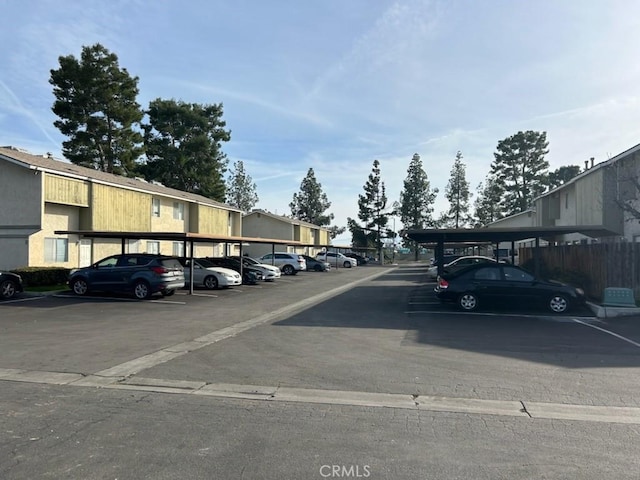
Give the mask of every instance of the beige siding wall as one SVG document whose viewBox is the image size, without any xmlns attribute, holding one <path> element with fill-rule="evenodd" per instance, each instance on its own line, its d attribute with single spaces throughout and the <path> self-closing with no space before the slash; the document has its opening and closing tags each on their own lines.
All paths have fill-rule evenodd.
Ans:
<svg viewBox="0 0 640 480">
<path fill-rule="evenodd" d="M 319 235 L 319 239 L 318 244 L 321 245 L 329 245 L 331 241 L 329 232 L 325 230 L 320 230 Z"/>
<path fill-rule="evenodd" d="M 11 227 L 39 228 L 41 222 L 42 196 L 42 183 L 43 175 L 39 172 L 14 165 L 8 162 L 0 160 L 0 192 L 2 192 L 2 208 L 0 208 L 0 229 Z"/>
<path fill-rule="evenodd" d="M 32 235 L 29 240 L 29 266 L 58 266 L 72 268 L 77 267 L 79 258 L 78 243 L 79 239 L 77 235 L 58 235 L 54 233 L 57 230 L 77 230 L 79 225 L 80 207 L 55 204 L 51 203 L 45 203 L 43 217 L 42 230 Z M 45 260 L 45 238 L 66 238 L 68 241 L 67 262 L 54 262 Z"/>
<path fill-rule="evenodd" d="M 217 235 L 234 235 L 232 226 L 233 220 L 233 212 L 223 209 L 211 206 L 197 205 L 197 231 L 193 232 L 194 233 Z"/>
<path fill-rule="evenodd" d="M 0 270 L 9 270 L 22 267 L 29 266 L 28 254 L 29 252 L 29 239 L 25 236 L 0 236 Z"/>
<path fill-rule="evenodd" d="M 576 218 L 575 220 L 577 225 L 603 225 L 603 169 L 600 169 L 580 179 L 575 184 Z"/>
<path fill-rule="evenodd" d="M 151 197 L 149 195 L 147 215 L 151 220 L 151 226 L 150 231 L 157 232 L 187 232 L 187 226 L 189 223 L 189 205 L 187 202 L 156 196 L 152 197 L 160 200 L 160 217 L 151 216 Z M 179 218 L 179 205 L 181 205 L 183 218 Z"/>
<path fill-rule="evenodd" d="M 51 174 L 45 174 L 44 178 L 45 182 L 44 197 L 45 202 L 57 203 L 61 204 L 81 206 L 85 207 L 89 206 L 89 197 L 90 187 L 89 182 L 59 176 Z"/>
<path fill-rule="evenodd" d="M 293 225 L 285 221 L 278 220 L 265 215 L 256 214 L 249 216 L 245 216 L 243 220 L 243 235 L 249 237 L 254 237 L 287 240 L 293 240 Z"/>
<path fill-rule="evenodd" d="M 559 195 L 559 216 L 554 225 L 559 226 L 574 225 L 578 224 L 577 219 L 578 212 L 577 207 L 578 207 L 576 199 L 576 187 L 577 183 L 571 184 L 560 190 Z"/>
<path fill-rule="evenodd" d="M 93 183 L 91 199 L 91 229 L 95 230 L 116 231 L 151 231 L 151 194 L 139 192 Z"/>
</svg>

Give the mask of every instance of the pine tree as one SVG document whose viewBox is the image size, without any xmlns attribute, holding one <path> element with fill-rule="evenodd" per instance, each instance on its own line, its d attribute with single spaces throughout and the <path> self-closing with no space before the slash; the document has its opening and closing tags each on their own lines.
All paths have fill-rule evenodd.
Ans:
<svg viewBox="0 0 640 480">
<path fill-rule="evenodd" d="M 226 123 L 222 120 L 223 110 L 221 104 L 204 105 L 173 100 L 164 100 L 158 98 L 150 103 L 148 113 L 148 123 L 144 125 L 144 136 L 147 153 L 147 163 L 140 169 L 148 179 L 160 181 L 166 186 L 193 193 L 199 194 L 217 201 L 225 202 L 225 186 L 224 177 L 228 161 L 221 148 L 221 142 L 230 141 L 230 132 L 224 129 Z"/>
<path fill-rule="evenodd" d="M 420 229 L 436 226 L 432 216 L 435 199 L 438 192 L 437 188 L 431 189 L 430 182 L 424 169 L 420 155 L 416 153 L 412 158 L 409 165 L 403 189 L 400 194 L 400 200 L 396 210 L 405 229 Z M 411 242 L 417 259 L 418 253 L 418 246 L 415 242 Z"/>
<path fill-rule="evenodd" d="M 477 195 L 474 203 L 475 213 L 475 218 L 478 225 L 485 226 L 497 220 L 503 216 L 500 209 L 500 204 L 502 197 L 502 191 L 497 185 L 495 177 L 488 175 L 484 183 L 480 183 L 477 188 Z"/>
<path fill-rule="evenodd" d="M 549 172 L 548 181 L 549 185 L 549 189 L 552 189 L 562 185 L 570 180 L 576 176 L 580 174 L 580 167 L 575 165 L 569 166 L 562 166 L 552 172 Z"/>
<path fill-rule="evenodd" d="M 130 176 L 134 175 L 137 166 L 136 162 L 144 151 L 141 133 L 133 128 L 143 119 L 143 113 L 136 99 L 138 92 L 138 77 L 131 77 L 127 71 L 119 67 L 117 56 L 98 43 L 90 47 L 83 46 L 80 61 L 72 55 L 59 57 L 59 69 L 50 71 L 51 76 L 49 82 L 54 87 L 53 92 L 56 99 L 51 110 L 60 118 L 53 123 L 68 140 L 64 141 L 62 152 L 72 163 L 106 172 Z"/>
<path fill-rule="evenodd" d="M 322 190 L 322 185 L 316 179 L 313 168 L 309 168 L 306 176 L 301 183 L 299 193 L 294 193 L 292 202 L 289 204 L 293 218 L 308 222 L 318 226 L 328 226 L 334 218 L 334 213 L 325 214 L 326 210 L 330 208 L 331 204 L 328 200 L 327 196 Z"/>
<path fill-rule="evenodd" d="M 239 209 L 245 212 L 249 212 L 258 202 L 259 198 L 256 192 L 256 186 L 251 177 L 245 171 L 243 162 L 239 160 L 234 163 L 233 169 L 230 173 L 226 187 L 226 203 Z"/>
<path fill-rule="evenodd" d="M 466 226 L 473 221 L 469 212 L 470 206 L 469 202 L 471 196 L 469 183 L 466 179 L 466 168 L 462 160 L 462 153 L 458 150 L 451 172 L 449 181 L 445 189 L 445 195 L 450 205 L 449 209 L 441 218 L 442 223 L 446 226 L 456 228 L 460 228 Z"/>
<path fill-rule="evenodd" d="M 522 131 L 503 140 L 498 143 L 497 151 L 494 155 L 495 159 L 491 167 L 491 175 L 495 176 L 496 186 L 503 192 L 501 204 L 501 213 L 506 216 L 522 212 L 528 209 L 534 199 L 545 191 L 547 182 L 549 164 L 544 157 L 548 152 L 548 143 L 546 139 L 546 132 Z"/>
<path fill-rule="evenodd" d="M 388 222 L 388 213 L 384 211 L 387 204 L 387 200 L 384 182 L 381 181 L 379 164 L 379 160 L 374 160 L 372 170 L 365 185 L 363 187 L 365 193 L 359 195 L 358 202 L 359 209 L 358 218 L 363 224 L 362 226 L 353 219 L 348 218 L 348 227 L 352 234 L 352 243 L 354 247 L 375 247 L 382 255 L 382 240 L 383 234 Z"/>
</svg>

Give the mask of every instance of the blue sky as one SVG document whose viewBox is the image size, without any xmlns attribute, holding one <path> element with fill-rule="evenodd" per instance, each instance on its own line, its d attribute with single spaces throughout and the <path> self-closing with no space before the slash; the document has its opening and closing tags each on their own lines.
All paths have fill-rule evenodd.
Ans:
<svg viewBox="0 0 640 480">
<path fill-rule="evenodd" d="M 592 156 L 598 163 L 640 143 L 640 1 L 508 0 L 227 0 L 138 1 L 0 0 L 3 23 L 0 33 L 0 145 L 14 145 L 39 155 L 50 151 L 60 160 L 62 137 L 53 124 L 50 70 L 58 67 L 58 56 L 80 56 L 82 46 L 100 43 L 118 56 L 120 65 L 139 78 L 139 102 L 144 108 L 156 97 L 199 103 L 221 103 L 232 140 L 222 146 L 231 163 L 240 159 L 256 183 L 260 202 L 256 206 L 279 214 L 290 214 L 288 205 L 310 167 L 331 201 L 336 225 L 346 225 L 346 218 L 357 216 L 357 202 L 375 159 L 379 160 L 390 203 L 398 199 L 412 154 L 420 153 L 432 187 L 439 188 L 436 211 L 447 208 L 444 192 L 457 150 L 461 150 L 473 191 L 488 173 L 498 141 L 523 130 L 547 131 L 549 143 L 551 169 L 566 165 L 581 165 Z M 336 243 L 348 243 L 350 235 L 343 235 Z"/>
</svg>

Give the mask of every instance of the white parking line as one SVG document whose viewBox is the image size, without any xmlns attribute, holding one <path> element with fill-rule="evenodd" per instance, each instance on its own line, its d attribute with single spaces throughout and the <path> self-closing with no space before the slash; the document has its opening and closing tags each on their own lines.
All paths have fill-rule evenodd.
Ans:
<svg viewBox="0 0 640 480">
<path fill-rule="evenodd" d="M 30 297 L 17 299 L 7 300 L 1 301 L 0 305 L 3 304 L 16 303 L 30 301 L 34 300 L 38 300 L 47 297 L 43 295 L 43 296 Z"/>
<path fill-rule="evenodd" d="M 597 326 L 592 324 L 590 324 L 574 318 L 573 320 L 578 323 L 595 329 L 603 332 L 613 336 L 617 338 L 633 345 L 640 348 L 640 344 L 616 333 Z"/>
</svg>

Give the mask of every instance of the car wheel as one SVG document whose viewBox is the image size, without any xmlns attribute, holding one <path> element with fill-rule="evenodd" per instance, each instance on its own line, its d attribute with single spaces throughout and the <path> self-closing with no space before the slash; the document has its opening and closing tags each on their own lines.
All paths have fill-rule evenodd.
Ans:
<svg viewBox="0 0 640 480">
<path fill-rule="evenodd" d="M 163 296 L 171 296 L 175 294 L 175 289 L 166 289 L 168 290 L 163 290 L 162 293 Z"/>
<path fill-rule="evenodd" d="M 295 272 L 294 268 L 290 265 L 284 265 L 282 269 L 283 274 L 286 275 L 291 275 L 295 274 Z"/>
<path fill-rule="evenodd" d="M 314 266 L 314 270 L 317 272 L 321 272 L 323 270 L 321 265 L 318 264 Z"/>
<path fill-rule="evenodd" d="M 146 281 L 140 280 L 134 284 L 134 294 L 136 298 L 141 300 L 150 298 L 151 294 L 151 290 L 149 285 Z"/>
<path fill-rule="evenodd" d="M 566 296 L 561 294 L 557 294 L 552 296 L 548 304 L 549 309 L 554 313 L 562 313 L 566 312 L 569 308 L 569 302 Z"/>
<path fill-rule="evenodd" d="M 5 299 L 9 299 L 15 296 L 17 289 L 16 285 L 11 280 L 6 280 L 0 284 L 0 296 Z"/>
<path fill-rule="evenodd" d="M 212 276 L 207 276 L 204 280 L 204 286 L 208 289 L 217 289 L 219 285 L 218 282 L 217 278 L 215 276 L 211 275 Z"/>
<path fill-rule="evenodd" d="M 472 311 L 477 309 L 478 305 L 478 299 L 476 295 L 472 293 L 467 292 L 460 295 L 457 302 L 459 307 L 463 310 L 468 311 Z"/>
<path fill-rule="evenodd" d="M 344 268 L 351 268 L 352 266 L 351 262 L 345 261 L 343 265 Z"/>
<path fill-rule="evenodd" d="M 84 295 L 88 293 L 88 286 L 87 282 L 83 279 L 82 278 L 78 278 L 78 279 L 73 280 L 71 286 L 73 292 L 77 295 Z"/>
</svg>

